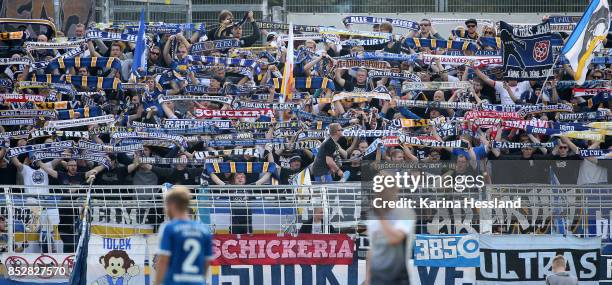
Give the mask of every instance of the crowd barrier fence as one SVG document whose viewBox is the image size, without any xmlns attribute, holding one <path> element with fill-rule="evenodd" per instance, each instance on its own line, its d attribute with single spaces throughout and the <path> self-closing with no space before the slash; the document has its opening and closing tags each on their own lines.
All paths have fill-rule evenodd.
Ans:
<svg viewBox="0 0 612 285">
<path fill-rule="evenodd" d="M 561 185 L 490 185 L 485 188 L 460 192 L 446 189 L 420 189 L 414 192 L 407 192 L 404 197 L 417 200 L 427 198 L 432 201 L 466 199 L 487 200 L 521 200 L 521 209 L 474 209 L 466 208 L 444 209 L 418 209 L 415 216 L 418 233 L 443 234 L 475 233 L 486 234 L 571 234 L 581 237 L 602 236 L 604 243 L 612 243 L 610 236 L 612 225 L 612 185 L 565 186 Z M 193 192 L 192 217 L 210 226 L 211 232 L 239 234 L 252 233 L 282 233 L 286 234 L 309 233 L 346 233 L 358 238 L 365 231 L 368 210 L 361 203 L 366 198 L 358 183 L 338 183 L 307 186 L 187 186 Z M 4 220 L 8 243 L 3 250 L 11 252 L 39 252 L 62 253 L 73 252 L 78 241 L 77 228 L 88 186 L 51 186 L 41 187 L 3 186 L 5 196 L 0 199 L 0 219 Z M 114 238 L 142 234 L 154 234 L 165 219 L 162 194 L 168 189 L 164 186 L 91 186 L 91 233 Z"/>
</svg>

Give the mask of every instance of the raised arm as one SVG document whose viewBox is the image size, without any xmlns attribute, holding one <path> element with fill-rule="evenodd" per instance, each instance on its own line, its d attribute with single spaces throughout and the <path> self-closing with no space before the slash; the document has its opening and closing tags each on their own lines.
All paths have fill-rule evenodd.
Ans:
<svg viewBox="0 0 612 285">
<path fill-rule="evenodd" d="M 491 87 L 495 88 L 495 81 L 490 78 L 485 74 L 478 68 L 473 68 L 475 73 L 483 82 Z"/>
<path fill-rule="evenodd" d="M 164 60 L 167 65 L 170 65 L 172 61 L 172 59 L 170 55 L 170 46 L 171 42 L 175 39 L 175 35 L 172 35 L 166 42 L 163 49 L 163 56 Z"/>
<path fill-rule="evenodd" d="M 13 163 L 18 171 L 21 172 L 23 168 L 23 164 L 18 160 L 17 156 L 11 158 L 11 163 Z"/>
<path fill-rule="evenodd" d="M 42 169 L 50 176 L 57 179 L 58 177 L 58 172 L 52 168 L 52 167 L 41 161 L 37 161 L 38 166 Z"/>
</svg>

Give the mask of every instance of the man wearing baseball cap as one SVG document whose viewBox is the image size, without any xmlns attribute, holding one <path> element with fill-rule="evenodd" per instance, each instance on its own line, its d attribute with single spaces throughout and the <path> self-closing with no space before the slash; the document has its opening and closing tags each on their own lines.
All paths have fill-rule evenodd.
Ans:
<svg viewBox="0 0 612 285">
<path fill-rule="evenodd" d="M 477 21 L 474 19 L 468 19 L 465 23 L 467 30 L 466 38 L 474 40 L 478 40 L 479 36 L 479 35 L 477 32 Z"/>
</svg>

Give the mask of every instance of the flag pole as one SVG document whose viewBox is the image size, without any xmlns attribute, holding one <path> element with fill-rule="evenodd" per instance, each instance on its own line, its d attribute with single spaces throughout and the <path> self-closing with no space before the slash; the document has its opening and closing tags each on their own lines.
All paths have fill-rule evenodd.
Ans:
<svg viewBox="0 0 612 285">
<path fill-rule="evenodd" d="M 536 103 L 534 104 L 538 104 L 540 100 L 540 98 L 544 95 L 544 91 L 546 86 L 546 84 L 551 76 L 550 74 L 552 74 L 557 63 L 562 54 L 559 54 L 553 63 L 547 74 L 546 78 L 542 86 L 542 92 L 541 96 L 538 97 Z M 552 76 L 554 77 L 554 73 Z"/>
</svg>

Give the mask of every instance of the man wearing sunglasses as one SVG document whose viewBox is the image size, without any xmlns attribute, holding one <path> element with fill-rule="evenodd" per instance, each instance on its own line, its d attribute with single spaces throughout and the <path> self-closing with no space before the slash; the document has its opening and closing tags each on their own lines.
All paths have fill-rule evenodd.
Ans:
<svg viewBox="0 0 612 285">
<path fill-rule="evenodd" d="M 560 184 L 576 184 L 579 172 L 577 169 L 579 169 L 582 158 L 579 154 L 579 149 L 571 140 L 565 137 L 560 137 L 557 147 L 552 151 L 551 155 L 548 159 L 550 160 L 551 169 L 556 176 Z"/>
<path fill-rule="evenodd" d="M 439 34 L 432 25 L 430 20 L 428 19 L 422 19 L 419 24 L 420 29 L 419 30 L 415 37 L 419 38 L 434 39 L 444 40 L 445 39 L 441 36 Z"/>
<path fill-rule="evenodd" d="M 465 36 L 467 39 L 478 40 L 479 36 L 479 35 L 477 31 L 477 21 L 474 19 L 468 19 L 465 23 L 467 30 L 467 32 Z"/>
</svg>

